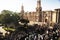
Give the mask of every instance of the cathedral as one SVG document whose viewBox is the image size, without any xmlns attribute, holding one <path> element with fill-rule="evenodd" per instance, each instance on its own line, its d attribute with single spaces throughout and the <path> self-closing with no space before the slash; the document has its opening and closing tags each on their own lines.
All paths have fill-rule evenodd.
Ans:
<svg viewBox="0 0 60 40">
<path fill-rule="evenodd" d="M 54 11 L 50 10 L 44 11 L 42 11 L 41 2 L 41 0 L 37 0 L 37 4 L 36 11 L 34 12 L 24 12 L 24 6 L 22 4 L 21 8 L 21 12 L 20 13 L 22 14 L 20 14 L 24 19 L 28 19 L 29 21 L 38 22 L 47 22 L 51 23 L 51 22 L 55 23 L 59 23 L 60 21 L 60 9 L 58 8 L 59 9 L 54 9 Z"/>
</svg>

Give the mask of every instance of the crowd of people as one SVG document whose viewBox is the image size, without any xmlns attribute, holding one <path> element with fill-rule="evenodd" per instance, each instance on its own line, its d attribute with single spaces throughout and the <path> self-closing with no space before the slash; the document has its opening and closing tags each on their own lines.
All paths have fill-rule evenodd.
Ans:
<svg viewBox="0 0 60 40">
<path fill-rule="evenodd" d="M 26 40 L 60 40 L 60 29 L 58 24 L 54 24 L 54 26 L 52 27 L 50 26 L 48 27 L 44 25 L 42 26 L 38 25 L 40 26 L 37 25 L 39 27 L 35 29 L 37 30 L 32 34 L 28 35 L 25 39 Z M 36 25 L 34 26 L 36 27 Z"/>
<path fill-rule="evenodd" d="M 49 27 L 45 25 L 41 25 L 43 26 L 35 24 L 36 25 L 32 26 L 34 27 L 29 30 L 30 32 L 25 36 L 20 39 L 23 40 L 60 40 L 59 37 L 60 39 L 60 26 L 57 24 L 56 24 L 52 27 L 53 26 L 49 26 Z M 34 29 L 35 29 L 35 30 L 34 31 Z M 31 32 L 32 32 L 32 33 L 31 34 Z M 0 39 L 1 39 L 1 38 L 0 37 Z"/>
</svg>

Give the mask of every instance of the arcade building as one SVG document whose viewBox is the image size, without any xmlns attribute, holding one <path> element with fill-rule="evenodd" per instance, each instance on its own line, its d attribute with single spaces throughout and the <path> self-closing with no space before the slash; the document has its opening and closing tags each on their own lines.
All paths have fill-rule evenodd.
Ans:
<svg viewBox="0 0 60 40">
<path fill-rule="evenodd" d="M 50 22 L 56 23 L 60 23 L 60 8 L 54 9 L 54 11 L 50 10 L 44 11 L 42 11 L 41 2 L 41 0 L 37 0 L 37 4 L 36 7 L 37 5 L 36 10 L 35 12 L 25 12 L 24 10 L 24 6 L 22 4 L 21 9 L 20 15 L 25 19 L 28 19 L 29 21 L 38 22 L 47 22 L 52 23 Z"/>
</svg>

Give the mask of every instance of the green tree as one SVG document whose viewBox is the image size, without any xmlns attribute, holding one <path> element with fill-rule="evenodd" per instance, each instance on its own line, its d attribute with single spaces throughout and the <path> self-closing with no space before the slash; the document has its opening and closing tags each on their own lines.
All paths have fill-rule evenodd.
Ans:
<svg viewBox="0 0 60 40">
<path fill-rule="evenodd" d="M 16 14 L 18 13 L 7 10 L 3 10 L 0 15 L 0 22 L 6 26 L 9 24 L 13 23 L 14 25 L 18 25 L 19 23 L 18 24 L 20 17 Z"/>
</svg>

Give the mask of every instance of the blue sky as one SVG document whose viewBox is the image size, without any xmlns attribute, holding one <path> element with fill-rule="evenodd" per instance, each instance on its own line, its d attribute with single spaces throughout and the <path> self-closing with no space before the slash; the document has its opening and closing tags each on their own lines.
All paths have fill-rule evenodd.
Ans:
<svg viewBox="0 0 60 40">
<path fill-rule="evenodd" d="M 22 3 L 24 6 L 24 10 L 27 11 L 35 11 L 36 9 L 37 4 L 36 6 L 37 2 L 37 0 L 0 0 L 0 12 L 5 9 L 8 10 L 10 10 L 16 12 L 20 12 Z M 42 10 L 53 10 L 57 8 L 60 8 L 60 0 L 41 0 L 41 1 Z"/>
</svg>

